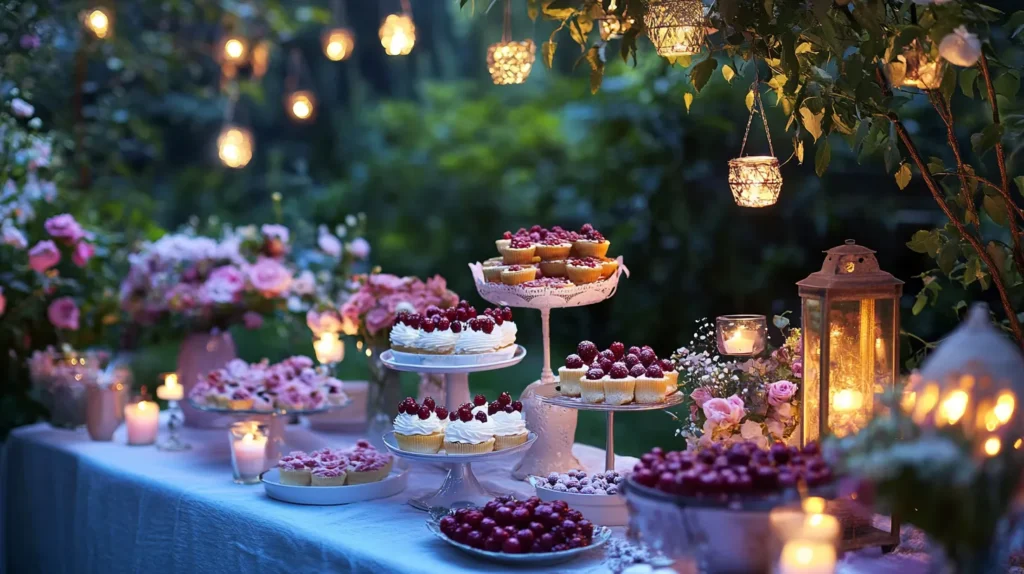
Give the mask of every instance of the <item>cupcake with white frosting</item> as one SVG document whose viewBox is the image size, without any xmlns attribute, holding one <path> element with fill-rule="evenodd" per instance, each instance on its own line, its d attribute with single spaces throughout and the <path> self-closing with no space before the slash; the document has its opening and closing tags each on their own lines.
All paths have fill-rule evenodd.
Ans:
<svg viewBox="0 0 1024 574">
<path fill-rule="evenodd" d="M 396 351 L 413 353 L 418 352 L 416 344 L 420 335 L 420 327 L 423 319 L 419 314 L 413 313 L 400 313 L 396 318 L 389 335 L 391 348 Z"/>
<path fill-rule="evenodd" d="M 445 428 L 448 423 L 446 419 L 448 412 L 444 407 L 436 407 L 434 400 L 429 397 L 425 398 L 422 405 L 418 405 L 414 398 L 408 397 L 398 407 L 399 413 L 394 421 L 395 437 L 399 447 L 405 451 L 420 453 L 437 453 L 441 448 L 445 438 Z"/>
<path fill-rule="evenodd" d="M 486 412 L 479 410 L 474 414 L 472 404 L 466 402 L 455 412 L 449 413 L 449 422 L 445 430 L 443 445 L 446 452 L 451 455 L 472 454 L 484 453 L 493 451 L 495 445 L 494 424 L 488 417 Z"/>
<path fill-rule="evenodd" d="M 418 337 L 416 341 L 416 348 L 418 353 L 443 355 L 453 353 L 460 335 L 451 329 L 451 321 L 445 316 L 438 314 L 423 320 L 420 325 Z"/>
<path fill-rule="evenodd" d="M 488 408 L 488 415 L 494 426 L 495 440 L 494 450 L 498 451 L 514 447 L 525 443 L 528 439 L 528 432 L 522 410 L 523 406 L 520 401 L 512 401 L 509 393 L 503 392 L 496 401 L 491 402 Z"/>
<path fill-rule="evenodd" d="M 468 320 L 461 332 L 455 346 L 455 354 L 474 354 L 494 352 L 501 347 L 502 337 L 501 330 L 491 316 L 483 315 Z"/>
</svg>

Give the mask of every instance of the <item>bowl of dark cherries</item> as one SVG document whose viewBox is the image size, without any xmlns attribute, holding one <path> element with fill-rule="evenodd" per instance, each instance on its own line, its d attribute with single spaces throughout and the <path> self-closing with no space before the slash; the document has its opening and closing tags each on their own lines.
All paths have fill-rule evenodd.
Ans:
<svg viewBox="0 0 1024 574">
<path fill-rule="evenodd" d="M 714 445 L 699 451 L 666 451 L 656 448 L 643 455 L 626 481 L 623 489 L 629 506 L 631 526 L 647 542 L 670 557 L 684 555 L 699 546 L 712 571 L 725 573 L 767 571 L 770 567 L 772 536 L 768 514 L 772 508 L 798 501 L 802 489 L 814 495 L 834 497 L 834 475 L 816 443 L 809 443 L 802 448 L 776 444 L 765 450 L 750 442 L 740 442 L 727 447 Z"/>
<path fill-rule="evenodd" d="M 546 502 L 536 497 L 520 500 L 505 496 L 491 500 L 481 507 L 460 508 L 433 515 L 427 524 L 429 529 L 441 539 L 469 553 L 495 561 L 538 565 L 560 563 L 605 543 L 612 536 L 609 527 L 595 525 L 584 518 L 582 514 L 561 500 Z"/>
</svg>

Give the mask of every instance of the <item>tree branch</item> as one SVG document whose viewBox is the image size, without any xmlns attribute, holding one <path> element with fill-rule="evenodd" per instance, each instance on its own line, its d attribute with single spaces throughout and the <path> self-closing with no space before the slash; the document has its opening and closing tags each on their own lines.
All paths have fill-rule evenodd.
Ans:
<svg viewBox="0 0 1024 574">
<path fill-rule="evenodd" d="M 1010 300 L 1008 292 L 998 268 L 986 250 L 980 239 L 970 232 L 952 210 L 944 197 L 941 188 L 930 173 L 919 152 L 899 118 L 895 113 L 890 112 L 887 117 L 894 126 L 898 135 L 918 168 L 936 202 L 963 238 L 969 242 L 989 271 L 993 284 L 997 290 L 1014 338 L 1019 347 L 1024 348 L 1024 337 L 1019 320 Z"/>
<path fill-rule="evenodd" d="M 1001 187 L 997 188 L 1000 192 L 1006 205 L 1013 244 L 1013 256 L 1018 272 L 1024 274 L 1024 251 L 1022 247 L 1021 230 L 1013 216 L 1013 210 L 1016 206 L 1012 199 L 1009 186 L 1009 181 L 1005 158 L 1005 152 L 1002 144 L 999 140 L 995 146 L 996 156 L 1001 178 Z M 983 50 L 979 61 L 989 100 L 992 110 L 993 124 L 1000 125 L 1000 116 L 995 92 L 986 57 Z"/>
<path fill-rule="evenodd" d="M 928 95 L 933 106 L 942 118 L 946 128 L 948 143 L 953 153 L 956 164 L 956 172 L 960 180 L 960 190 L 965 202 L 970 219 L 977 229 L 981 228 L 973 191 L 967 181 L 964 163 L 954 129 L 954 120 L 950 106 L 941 93 L 936 90 L 929 90 Z"/>
</svg>

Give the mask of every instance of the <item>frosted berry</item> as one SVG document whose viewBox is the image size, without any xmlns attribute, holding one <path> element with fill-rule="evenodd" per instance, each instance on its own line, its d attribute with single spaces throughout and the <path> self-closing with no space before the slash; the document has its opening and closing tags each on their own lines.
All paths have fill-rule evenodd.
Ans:
<svg viewBox="0 0 1024 574">
<path fill-rule="evenodd" d="M 446 318 L 442 318 L 438 321 L 437 326 L 438 330 L 442 331 L 446 331 L 450 329 L 451 324 L 450 320 Z"/>
<path fill-rule="evenodd" d="M 428 321 L 424 321 L 421 326 L 421 329 L 426 333 L 430 333 L 434 331 L 436 326 L 433 322 Z"/>
<path fill-rule="evenodd" d="M 473 416 L 472 412 L 460 410 L 458 414 L 460 421 L 465 422 L 469 422 L 473 420 Z"/>
<path fill-rule="evenodd" d="M 487 398 L 482 394 L 477 394 L 473 400 L 474 405 L 478 406 L 482 406 L 487 404 Z"/>
<path fill-rule="evenodd" d="M 641 364 L 640 358 L 636 355 L 628 354 L 622 359 L 625 364 L 631 369 L 635 366 Z"/>
<path fill-rule="evenodd" d="M 630 376 L 637 378 L 640 377 L 645 376 L 647 370 L 641 364 L 637 363 L 631 368 L 629 372 Z"/>
<path fill-rule="evenodd" d="M 657 360 L 655 353 L 650 348 L 646 348 L 640 351 L 640 359 L 642 364 L 646 367 L 648 367 Z"/>
<path fill-rule="evenodd" d="M 474 418 L 479 421 L 483 423 L 487 422 L 488 419 L 487 414 L 482 411 L 478 411 L 480 412 L 477 412 Z"/>
<path fill-rule="evenodd" d="M 606 357 L 599 357 L 596 363 L 603 371 L 608 372 L 611 368 L 613 364 L 612 360 Z"/>
<path fill-rule="evenodd" d="M 577 354 L 587 363 L 592 363 L 598 355 L 598 350 L 594 343 L 587 341 L 582 341 L 577 348 Z"/>
<path fill-rule="evenodd" d="M 435 400 L 431 397 L 425 397 L 422 404 L 426 406 L 431 410 L 435 409 L 436 405 Z"/>
<path fill-rule="evenodd" d="M 608 349 L 614 354 L 616 360 L 621 359 L 625 354 L 625 347 L 623 343 L 619 342 L 612 342 Z"/>
<path fill-rule="evenodd" d="M 628 355 L 636 355 L 638 358 L 641 352 L 641 348 L 637 346 L 630 346 L 627 352 Z"/>
<path fill-rule="evenodd" d="M 511 404 L 512 400 L 510 394 L 507 392 L 503 392 L 498 396 L 498 401 L 502 406 Z"/>
<path fill-rule="evenodd" d="M 486 334 L 491 334 L 495 327 L 495 323 L 492 321 L 483 321 L 481 326 L 481 330 Z"/>
<path fill-rule="evenodd" d="M 571 354 L 566 357 L 565 364 L 566 368 L 575 369 L 582 368 L 584 365 L 584 361 L 579 355 L 575 354 Z"/>
<path fill-rule="evenodd" d="M 648 378 L 658 379 L 663 378 L 664 374 L 662 370 L 659 366 L 653 364 L 648 367 L 646 373 Z"/>
<path fill-rule="evenodd" d="M 454 333 L 460 333 L 463 329 L 463 324 L 457 321 L 452 323 L 451 324 L 451 331 Z"/>
<path fill-rule="evenodd" d="M 597 380 L 601 379 L 604 375 L 604 371 L 600 368 L 590 368 L 586 374 L 586 378 L 589 380 Z"/>
<path fill-rule="evenodd" d="M 511 405 L 515 411 L 522 412 L 523 408 L 523 406 L 522 402 L 517 400 L 518 401 L 513 401 Z"/>
<path fill-rule="evenodd" d="M 629 371 L 625 364 L 620 362 L 615 362 L 611 367 L 609 371 L 609 376 L 613 379 L 624 379 L 629 376 Z"/>
</svg>

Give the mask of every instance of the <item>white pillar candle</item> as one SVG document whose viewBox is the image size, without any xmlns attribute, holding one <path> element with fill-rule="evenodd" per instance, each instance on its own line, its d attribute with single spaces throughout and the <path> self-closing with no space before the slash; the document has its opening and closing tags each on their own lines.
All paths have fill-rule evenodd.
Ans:
<svg viewBox="0 0 1024 574">
<path fill-rule="evenodd" d="M 752 353 L 757 336 L 756 332 L 749 330 L 741 326 L 735 330 L 731 336 L 724 341 L 725 349 L 728 355 L 747 355 Z"/>
<path fill-rule="evenodd" d="M 183 397 L 183 387 L 178 383 L 178 379 L 176 373 L 170 373 L 165 376 L 163 385 L 158 387 L 156 393 L 158 398 L 169 401 L 180 401 Z"/>
<path fill-rule="evenodd" d="M 268 438 L 255 428 L 253 432 L 246 433 L 240 439 L 232 440 L 232 451 L 236 474 L 236 479 L 245 482 L 252 482 L 265 468 L 265 451 Z"/>
<path fill-rule="evenodd" d="M 318 360 L 321 364 L 328 364 L 340 362 L 344 359 L 344 344 L 337 333 L 323 332 L 313 343 L 315 353 Z"/>
<path fill-rule="evenodd" d="M 147 445 L 152 444 L 156 441 L 159 423 L 159 407 L 157 403 L 150 401 L 142 401 L 126 405 L 124 410 L 127 435 L 127 444 L 132 445 Z"/>
<path fill-rule="evenodd" d="M 836 551 L 832 545 L 820 542 L 798 540 L 785 543 L 779 562 L 778 574 L 834 574 L 836 562 Z"/>
</svg>

